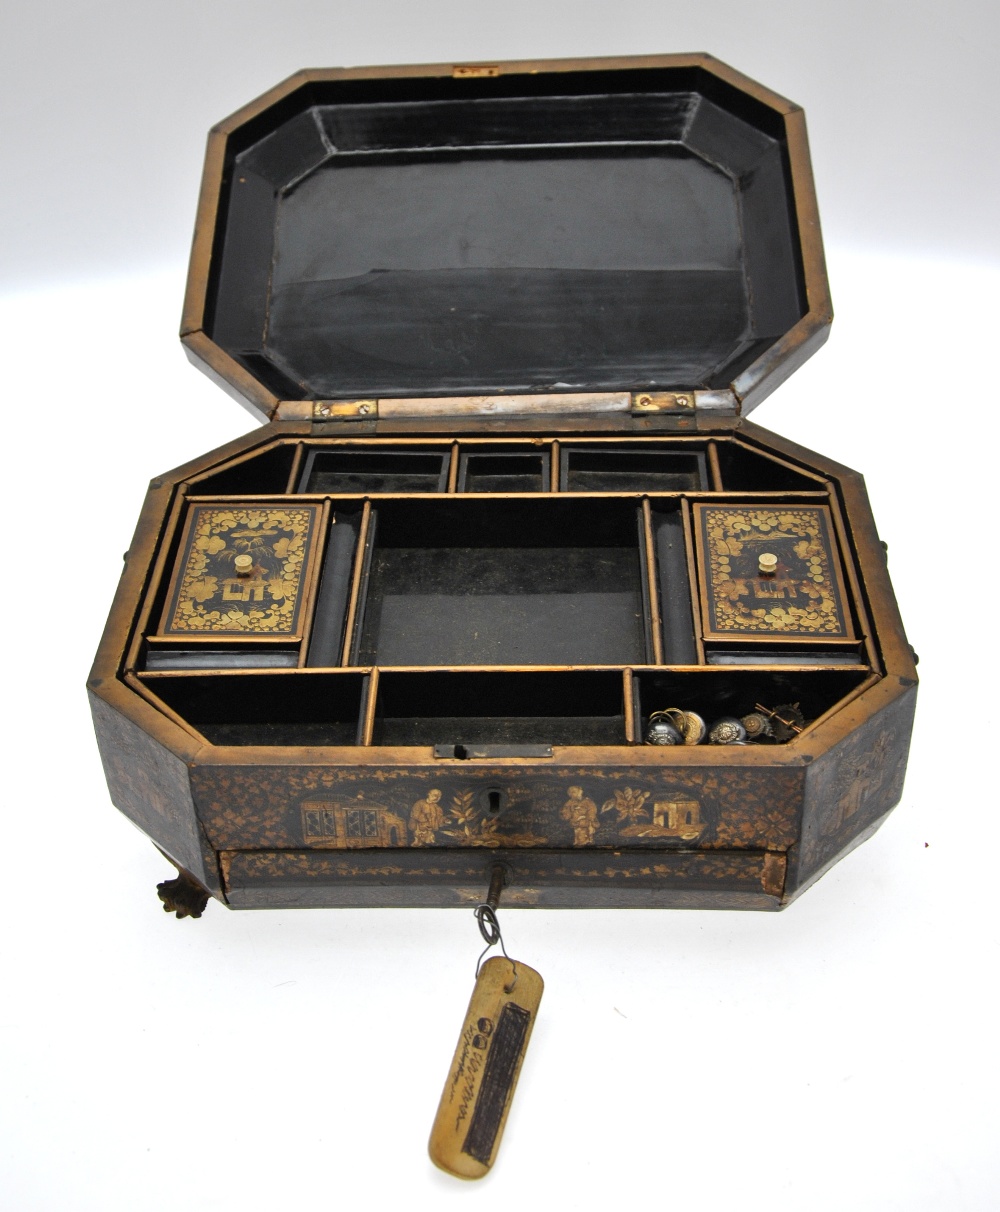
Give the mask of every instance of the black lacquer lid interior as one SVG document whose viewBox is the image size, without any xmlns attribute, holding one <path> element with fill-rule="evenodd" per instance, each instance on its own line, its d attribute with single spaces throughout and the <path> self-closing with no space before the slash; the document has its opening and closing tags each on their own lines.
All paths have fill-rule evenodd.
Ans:
<svg viewBox="0 0 1000 1212">
<path fill-rule="evenodd" d="M 249 123 L 231 139 L 209 291 L 207 334 L 281 399 L 708 388 L 723 387 L 796 323 L 806 310 L 783 123 L 778 113 L 696 67 L 550 73 L 473 80 L 430 78 L 343 80 L 309 84 Z"/>
</svg>

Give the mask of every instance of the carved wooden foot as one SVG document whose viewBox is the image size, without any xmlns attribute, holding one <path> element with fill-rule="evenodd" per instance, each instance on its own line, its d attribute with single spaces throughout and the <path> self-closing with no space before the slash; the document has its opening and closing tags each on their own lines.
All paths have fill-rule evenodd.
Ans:
<svg viewBox="0 0 1000 1212">
<path fill-rule="evenodd" d="M 163 903 L 164 911 L 168 913 L 173 912 L 179 920 L 186 917 L 200 918 L 208 902 L 209 894 L 201 885 L 185 872 L 181 871 L 176 878 L 157 884 L 157 893 Z"/>
</svg>

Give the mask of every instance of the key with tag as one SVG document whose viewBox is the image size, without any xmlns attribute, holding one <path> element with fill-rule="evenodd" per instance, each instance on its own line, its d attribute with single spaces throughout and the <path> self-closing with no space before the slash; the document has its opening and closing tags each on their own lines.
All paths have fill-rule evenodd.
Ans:
<svg viewBox="0 0 1000 1212">
<path fill-rule="evenodd" d="M 544 987 L 540 974 L 528 966 L 509 957 L 504 953 L 478 965 L 476 981 L 428 1143 L 430 1156 L 437 1166 L 458 1178 L 475 1179 L 487 1174 L 496 1157 Z M 476 915 L 488 949 L 502 940 L 494 911 L 502 881 L 502 867 L 498 878 L 495 870 L 487 903 L 477 907 Z"/>
</svg>

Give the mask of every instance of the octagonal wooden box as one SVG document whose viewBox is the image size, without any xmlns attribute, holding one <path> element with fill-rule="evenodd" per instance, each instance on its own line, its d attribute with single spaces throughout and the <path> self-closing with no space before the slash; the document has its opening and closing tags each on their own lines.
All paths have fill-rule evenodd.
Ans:
<svg viewBox="0 0 1000 1212">
<path fill-rule="evenodd" d="M 89 686 L 111 798 L 181 870 L 163 894 L 169 908 L 198 913 L 208 893 L 232 907 L 476 904 L 497 862 L 506 870 L 506 905 L 780 908 L 877 826 L 900 797 L 917 683 L 861 476 L 746 422 L 745 414 L 825 340 L 831 315 L 802 111 L 707 55 L 301 72 L 211 131 L 181 335 L 192 359 L 267 421 L 262 428 L 152 482 Z M 673 708 L 713 721 L 764 713 L 772 734 L 744 744 L 645 744 L 652 717 Z"/>
</svg>

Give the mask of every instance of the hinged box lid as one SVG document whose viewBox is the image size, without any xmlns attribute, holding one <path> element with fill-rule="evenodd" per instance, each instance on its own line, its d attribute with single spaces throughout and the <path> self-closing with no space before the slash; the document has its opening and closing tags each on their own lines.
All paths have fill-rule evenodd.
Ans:
<svg viewBox="0 0 1000 1212">
<path fill-rule="evenodd" d="M 191 356 L 261 415 L 323 419 L 507 412 L 541 416 L 553 412 L 695 410 L 747 413 L 824 341 L 831 313 L 803 116 L 799 108 L 705 54 L 624 59 L 302 71 L 214 128 L 210 134 L 181 335 Z"/>
</svg>

